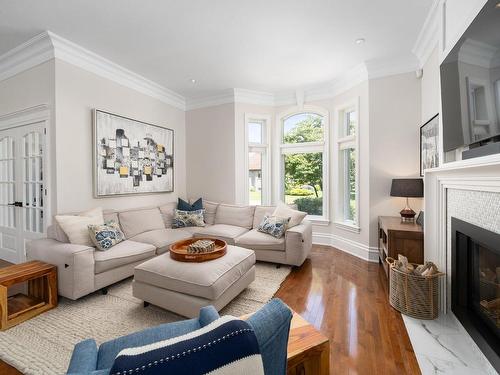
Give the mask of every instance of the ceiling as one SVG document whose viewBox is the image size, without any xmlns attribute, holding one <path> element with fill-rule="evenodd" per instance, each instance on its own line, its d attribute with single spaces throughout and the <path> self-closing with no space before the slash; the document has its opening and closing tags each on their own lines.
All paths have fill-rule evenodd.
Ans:
<svg viewBox="0 0 500 375">
<path fill-rule="evenodd" d="M 188 98 L 204 97 L 229 88 L 242 88 L 275 93 L 303 88 L 330 81 L 347 70 L 365 61 L 409 56 L 433 0 L 243 0 L 50 0 L 0 0 L 0 55 L 44 31 L 49 30 Z M 365 38 L 366 42 L 360 45 L 355 43 L 356 38 Z"/>
</svg>

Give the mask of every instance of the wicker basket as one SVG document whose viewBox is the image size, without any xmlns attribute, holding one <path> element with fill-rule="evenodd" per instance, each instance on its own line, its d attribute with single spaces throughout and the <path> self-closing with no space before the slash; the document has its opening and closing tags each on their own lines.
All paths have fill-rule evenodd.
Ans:
<svg viewBox="0 0 500 375">
<path fill-rule="evenodd" d="M 390 271 L 390 305 L 400 312 L 414 318 L 428 320 L 437 319 L 439 311 L 439 278 L 445 274 L 439 273 L 429 276 L 423 276 L 405 273 L 394 267 L 394 259 L 388 257 L 386 260 L 389 265 Z"/>
</svg>

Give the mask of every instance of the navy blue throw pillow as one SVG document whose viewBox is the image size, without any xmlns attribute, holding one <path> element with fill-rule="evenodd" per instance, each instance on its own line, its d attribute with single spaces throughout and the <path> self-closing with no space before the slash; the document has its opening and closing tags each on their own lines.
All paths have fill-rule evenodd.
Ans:
<svg viewBox="0 0 500 375">
<path fill-rule="evenodd" d="M 190 204 L 180 198 L 178 198 L 178 204 L 177 209 L 183 211 L 195 211 L 203 209 L 202 197 L 197 200 L 192 204 Z"/>
<path fill-rule="evenodd" d="M 263 363 L 256 335 L 251 326 L 246 322 L 230 316 L 225 316 L 200 329 L 181 336 L 153 343 L 146 346 L 126 348 L 119 352 L 113 364 L 110 374 L 117 375 L 139 374 L 144 375 L 187 374 L 191 375 L 218 374 L 231 374 L 264 375 Z"/>
</svg>

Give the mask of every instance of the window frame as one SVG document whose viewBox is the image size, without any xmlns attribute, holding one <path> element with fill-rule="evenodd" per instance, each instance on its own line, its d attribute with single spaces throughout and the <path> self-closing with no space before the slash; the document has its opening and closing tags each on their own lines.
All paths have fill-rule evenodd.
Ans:
<svg viewBox="0 0 500 375">
<path fill-rule="evenodd" d="M 334 136 L 333 149 L 336 160 L 334 171 L 335 188 L 337 204 L 335 204 L 334 223 L 336 227 L 356 233 L 360 232 L 360 190 L 359 186 L 360 166 L 360 102 L 360 98 L 358 97 L 339 105 L 335 110 Z M 348 179 L 343 151 L 354 148 L 356 156 L 355 167 L 355 199 L 356 211 L 354 220 L 346 220 L 346 211 L 350 206 L 350 202 L 346 198 Z M 356 126 L 354 135 L 343 135 L 340 129 L 347 129 L 345 122 L 346 118 L 345 114 L 351 111 L 356 112 L 357 116 Z"/>
<path fill-rule="evenodd" d="M 284 202 L 284 170 L 283 155 L 287 154 L 323 152 L 323 169 L 323 215 L 307 215 L 306 218 L 315 224 L 322 225 L 327 225 L 330 217 L 329 188 L 330 177 L 329 172 L 329 147 L 330 133 L 329 112 L 324 108 L 313 105 L 304 105 L 290 108 L 280 113 L 276 116 L 275 139 L 274 143 L 276 146 L 273 154 L 274 160 L 273 178 L 274 184 L 274 202 L 280 201 Z M 323 117 L 323 142 L 311 142 L 288 144 L 283 144 L 284 126 L 284 121 L 290 117 L 301 113 L 309 113 L 319 115 Z"/>
<path fill-rule="evenodd" d="M 261 205 L 270 205 L 272 197 L 271 182 L 271 117 L 268 115 L 245 113 L 244 146 L 245 152 L 244 163 L 245 173 L 244 194 L 245 204 L 250 205 L 250 197 L 249 190 L 250 186 L 249 181 L 249 152 L 259 152 L 262 156 L 262 184 Z M 249 142 L 249 123 L 253 122 L 258 122 L 262 124 L 262 142 L 260 143 Z"/>
</svg>

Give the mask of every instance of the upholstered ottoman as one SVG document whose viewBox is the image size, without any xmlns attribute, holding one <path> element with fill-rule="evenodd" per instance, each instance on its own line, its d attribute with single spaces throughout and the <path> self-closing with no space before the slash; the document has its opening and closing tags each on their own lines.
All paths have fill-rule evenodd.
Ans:
<svg viewBox="0 0 500 375">
<path fill-rule="evenodd" d="M 226 255 L 217 259 L 200 263 L 179 262 L 171 259 L 168 252 L 134 267 L 133 295 L 137 298 L 165 309 L 187 317 L 196 317 L 201 307 L 212 305 L 219 311 L 247 287 L 255 278 L 255 251 L 231 245 L 228 246 Z"/>
</svg>

